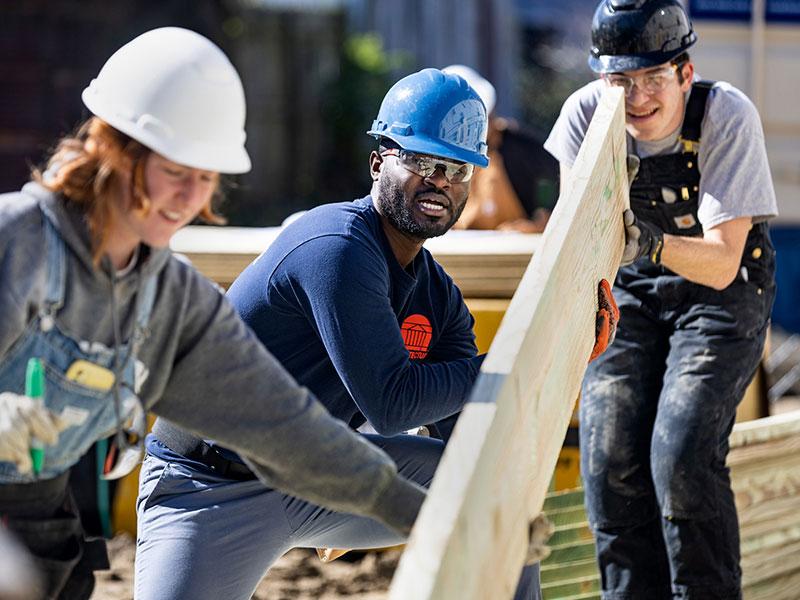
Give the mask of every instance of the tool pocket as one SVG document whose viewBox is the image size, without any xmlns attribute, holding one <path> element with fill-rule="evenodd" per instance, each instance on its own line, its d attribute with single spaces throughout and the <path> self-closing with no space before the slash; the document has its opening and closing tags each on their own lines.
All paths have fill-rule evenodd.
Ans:
<svg viewBox="0 0 800 600">
<path fill-rule="evenodd" d="M 30 551 L 43 575 L 46 592 L 44 598 L 57 598 L 83 554 L 83 533 L 79 518 L 76 514 L 63 510 L 51 518 L 27 518 L 13 517 L 8 520 L 8 527 Z"/>
</svg>

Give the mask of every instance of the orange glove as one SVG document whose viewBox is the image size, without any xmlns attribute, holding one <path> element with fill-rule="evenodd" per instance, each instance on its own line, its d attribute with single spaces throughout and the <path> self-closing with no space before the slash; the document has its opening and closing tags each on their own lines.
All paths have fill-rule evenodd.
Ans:
<svg viewBox="0 0 800 600">
<path fill-rule="evenodd" d="M 617 324 L 619 320 L 620 313 L 613 295 L 610 284 L 603 278 L 598 285 L 598 303 L 599 307 L 596 316 L 595 343 L 589 360 L 590 362 L 602 354 L 613 341 L 616 333 Z"/>
</svg>

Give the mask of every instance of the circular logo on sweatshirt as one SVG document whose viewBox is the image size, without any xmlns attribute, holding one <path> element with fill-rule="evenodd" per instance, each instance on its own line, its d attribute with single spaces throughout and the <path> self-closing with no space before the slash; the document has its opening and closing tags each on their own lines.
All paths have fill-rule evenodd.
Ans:
<svg viewBox="0 0 800 600">
<path fill-rule="evenodd" d="M 427 317 L 420 314 L 414 314 L 407 317 L 403 322 L 401 326 L 401 330 L 405 346 L 409 353 L 411 359 L 421 359 L 427 356 L 432 337 L 432 328 Z"/>
</svg>

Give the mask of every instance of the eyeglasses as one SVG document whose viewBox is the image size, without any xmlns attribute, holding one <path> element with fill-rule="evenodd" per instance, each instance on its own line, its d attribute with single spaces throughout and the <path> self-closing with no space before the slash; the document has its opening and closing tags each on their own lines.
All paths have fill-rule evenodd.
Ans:
<svg viewBox="0 0 800 600">
<path fill-rule="evenodd" d="M 652 95 L 664 90 L 671 81 L 677 76 L 678 65 L 674 64 L 656 71 L 652 71 L 635 77 L 619 74 L 605 74 L 603 77 L 608 85 L 623 88 L 625 93 L 625 98 L 629 97 L 635 85 L 643 94 Z"/>
<path fill-rule="evenodd" d="M 400 164 L 407 170 L 425 178 L 432 177 L 439 168 L 443 169 L 446 179 L 452 184 L 468 182 L 472 177 L 474 170 L 474 165 L 470 163 L 459 163 L 433 156 L 415 153 L 400 149 L 387 149 L 381 153 L 382 156 L 389 155 L 396 156 Z"/>
</svg>

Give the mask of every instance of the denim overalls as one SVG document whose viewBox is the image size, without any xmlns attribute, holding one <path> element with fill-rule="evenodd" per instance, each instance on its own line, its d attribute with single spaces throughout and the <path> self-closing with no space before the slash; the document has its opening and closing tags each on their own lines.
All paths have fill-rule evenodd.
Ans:
<svg viewBox="0 0 800 600">
<path fill-rule="evenodd" d="M 47 214 L 47 209 L 42 206 L 47 271 L 45 299 L 37 314 L 0 363 L 0 390 L 24 394 L 27 360 L 38 356 L 45 368 L 46 388 L 44 402 L 50 410 L 67 418 L 75 424 L 61 432 L 56 446 L 46 446 L 44 464 L 40 475 L 19 473 L 12 463 L 0 462 L 0 517 L 34 554 L 48 581 L 48 597 L 56 597 L 68 578 L 71 570 L 84 554 L 83 533 L 67 488 L 68 471 L 96 441 L 113 433 L 119 425 L 113 390 L 96 390 L 67 379 L 64 374 L 74 361 L 81 359 L 114 371 L 115 351 L 95 342 L 74 339 L 58 325 L 58 312 L 63 304 L 68 274 L 65 244 Z M 135 391 L 137 363 L 136 356 L 144 339 L 156 292 L 156 279 L 153 274 L 141 285 L 137 294 L 136 323 L 130 341 L 119 346 L 122 367 L 117 375 L 120 385 L 120 415 L 124 420 L 140 403 Z"/>
<path fill-rule="evenodd" d="M 584 381 L 580 411 L 581 462 L 589 520 L 595 535 L 605 599 L 740 598 L 739 538 L 736 509 L 725 462 L 736 409 L 761 359 L 774 293 L 775 258 L 765 222 L 751 226 L 737 279 L 722 292 L 694 283 L 644 259 L 620 270 L 613 290 L 622 314 L 614 344 L 589 367 Z M 644 158 L 631 188 L 631 206 L 638 218 L 655 223 L 668 234 L 692 236 L 703 234 L 697 214 L 700 174 L 697 167 L 697 148 L 710 82 L 697 82 L 693 87 L 681 131 L 684 152 Z"/>
</svg>

